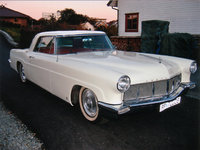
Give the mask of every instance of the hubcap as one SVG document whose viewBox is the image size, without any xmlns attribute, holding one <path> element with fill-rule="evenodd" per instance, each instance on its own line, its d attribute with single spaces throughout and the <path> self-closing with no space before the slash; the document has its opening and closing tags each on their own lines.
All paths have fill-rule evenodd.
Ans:
<svg viewBox="0 0 200 150">
<path fill-rule="evenodd" d="M 91 90 L 87 89 L 83 91 L 82 97 L 82 101 L 83 107 L 85 111 L 87 114 L 88 115 L 91 117 L 95 117 L 97 112 L 97 103 L 96 98 L 94 94 Z"/>
<path fill-rule="evenodd" d="M 26 77 L 24 72 L 24 68 L 25 67 L 21 66 L 21 77 L 24 82 L 26 79 Z"/>
</svg>

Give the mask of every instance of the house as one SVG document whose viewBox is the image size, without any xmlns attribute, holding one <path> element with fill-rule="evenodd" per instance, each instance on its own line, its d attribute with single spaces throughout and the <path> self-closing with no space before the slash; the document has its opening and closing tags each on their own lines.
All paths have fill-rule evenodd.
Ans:
<svg viewBox="0 0 200 150">
<path fill-rule="evenodd" d="M 140 51 L 141 38 L 142 28 L 142 22 L 149 20 L 161 20 L 169 22 L 169 33 L 173 33 L 177 32 L 184 33 L 188 33 L 194 35 L 199 44 L 200 38 L 200 28 L 199 30 L 200 24 L 200 0 L 110 0 L 107 5 L 111 7 L 118 12 L 118 36 L 114 37 L 111 39 L 115 46 L 117 44 L 118 49 L 129 50 L 129 48 L 135 51 Z"/>
<path fill-rule="evenodd" d="M 105 18 L 92 18 L 96 21 L 95 26 L 96 27 L 98 27 L 96 28 L 103 26 L 107 28 L 108 26 L 108 25 Z"/>
<path fill-rule="evenodd" d="M 170 21 L 169 30 L 170 33 L 177 32 L 187 33 L 194 34 L 200 34 L 200 1 L 198 0 L 110 0 L 107 6 L 111 6 L 113 8 L 118 9 L 118 16 L 119 26 L 118 30 L 119 36 L 140 36 L 141 34 L 142 26 L 142 21 L 151 20 L 159 20 Z"/>
<path fill-rule="evenodd" d="M 50 17 L 53 17 L 57 19 L 60 17 L 60 13 L 58 10 L 56 13 L 48 12 L 43 12 L 42 14 L 42 18 L 49 20 L 52 18 Z"/>
<path fill-rule="evenodd" d="M 24 14 L 8 8 L 3 5 L 1 5 L 0 8 L 0 21 L 10 22 L 16 24 L 18 24 L 22 26 L 26 26 L 28 25 L 28 21 L 33 19 L 27 15 Z"/>
<path fill-rule="evenodd" d="M 81 24 L 81 25 L 84 30 L 88 30 L 95 31 L 95 27 L 91 24 L 88 22 L 84 23 Z"/>
</svg>

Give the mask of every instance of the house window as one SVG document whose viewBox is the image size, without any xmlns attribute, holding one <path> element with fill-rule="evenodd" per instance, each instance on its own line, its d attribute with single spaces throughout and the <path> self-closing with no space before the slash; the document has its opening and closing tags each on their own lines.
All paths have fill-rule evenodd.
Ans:
<svg viewBox="0 0 200 150">
<path fill-rule="evenodd" d="M 18 22 L 18 19 L 16 18 L 13 20 L 16 22 Z"/>
<path fill-rule="evenodd" d="M 139 13 L 129 13 L 131 14 L 126 14 L 125 17 L 126 21 L 125 19 L 125 32 L 138 32 L 139 17 Z"/>
</svg>

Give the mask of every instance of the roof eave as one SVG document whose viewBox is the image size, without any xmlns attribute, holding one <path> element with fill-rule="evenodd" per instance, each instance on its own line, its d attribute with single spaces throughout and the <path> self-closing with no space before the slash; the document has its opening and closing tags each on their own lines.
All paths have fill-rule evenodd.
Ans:
<svg viewBox="0 0 200 150">
<path fill-rule="evenodd" d="M 14 14 L 16 15 L 6 16 L 0 16 L 3 17 L 9 17 L 22 18 L 32 19 L 33 21 L 33 18 L 27 15 L 22 13 L 15 10 L 13 10 L 2 5 L 1 4 L 1 8 L 6 9 L 9 11 L 16 13 Z"/>
<path fill-rule="evenodd" d="M 118 7 L 118 0 L 110 0 L 107 4 L 107 6 L 114 7 Z"/>
</svg>

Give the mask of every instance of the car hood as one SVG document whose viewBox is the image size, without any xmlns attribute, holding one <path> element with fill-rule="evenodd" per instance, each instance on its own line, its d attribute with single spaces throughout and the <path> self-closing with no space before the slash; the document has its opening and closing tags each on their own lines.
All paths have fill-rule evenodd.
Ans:
<svg viewBox="0 0 200 150">
<path fill-rule="evenodd" d="M 61 56 L 67 60 L 78 61 L 84 65 L 79 67 L 84 67 L 85 65 L 89 65 L 96 68 L 99 67 L 99 68 L 103 68 L 102 73 L 103 74 L 105 69 L 111 71 L 119 73 L 122 75 L 128 75 L 131 79 L 131 81 L 134 81 L 134 84 L 141 83 L 150 82 L 160 80 L 165 80 L 170 78 L 178 74 L 181 72 L 179 66 L 175 63 L 168 60 L 166 61 L 162 56 L 149 54 L 139 53 L 134 52 L 116 51 L 103 51 L 99 52 L 87 52 Z M 88 72 L 92 72 L 92 68 L 88 70 Z"/>
</svg>

